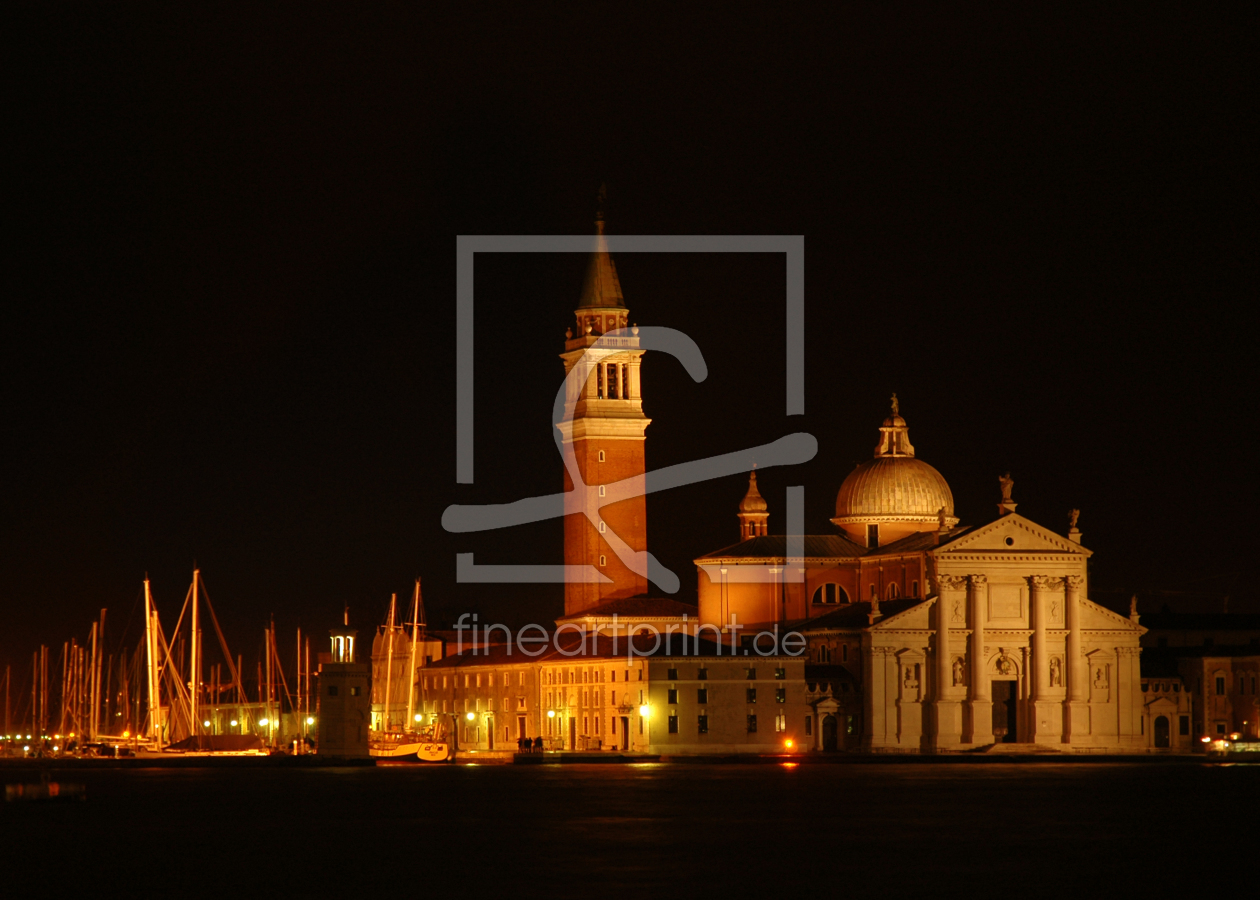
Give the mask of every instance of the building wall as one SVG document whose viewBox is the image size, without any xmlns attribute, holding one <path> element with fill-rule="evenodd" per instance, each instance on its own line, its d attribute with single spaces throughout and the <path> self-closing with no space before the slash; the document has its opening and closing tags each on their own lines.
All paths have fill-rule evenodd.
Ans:
<svg viewBox="0 0 1260 900">
<path fill-rule="evenodd" d="M 358 663 L 321 663 L 318 674 L 318 738 L 317 753 L 335 756 L 368 756 L 370 709 L 371 670 L 369 665 Z"/>
<path fill-rule="evenodd" d="M 732 614 L 741 626 L 785 620 L 795 621 L 817 617 L 833 611 L 845 601 L 870 601 L 873 591 L 883 600 L 899 597 L 924 596 L 923 557 L 918 554 L 838 562 L 805 560 L 803 581 L 784 581 L 780 565 L 769 563 L 738 563 L 734 561 L 708 563 L 698 567 L 699 618 L 703 623 L 727 625 Z M 844 590 L 835 603 L 825 603 L 826 592 L 815 603 L 815 593 L 830 582 Z"/>
<path fill-rule="evenodd" d="M 793 750 L 809 749 L 805 723 L 811 711 L 806 701 L 803 658 L 781 656 L 765 657 L 652 659 L 649 663 L 650 752 L 663 754 L 766 753 L 784 752 L 790 739 Z M 676 718 L 677 733 L 670 733 L 670 717 Z M 755 716 L 755 731 L 751 730 L 750 716 Z M 700 717 L 704 715 L 706 730 L 701 730 Z M 707 692 L 703 703 L 700 699 L 700 690 Z"/>
<path fill-rule="evenodd" d="M 1178 660 L 1183 682 L 1191 696 L 1192 724 L 1196 739 L 1206 736 L 1213 738 L 1237 732 L 1253 740 L 1260 739 L 1260 694 L 1260 653 L 1254 656 L 1185 658 Z"/>
<path fill-rule="evenodd" d="M 571 445 L 584 481 L 593 488 L 629 479 L 637 495 L 599 508 L 600 501 L 597 495 L 590 500 L 592 514 L 634 551 L 646 552 L 646 500 L 644 492 L 645 443 L 642 439 L 576 438 Z M 583 512 L 583 498 L 573 491 L 572 479 L 565 468 L 566 515 L 564 520 L 565 562 L 569 565 L 591 565 L 609 579 L 610 583 L 567 582 L 565 586 L 565 615 L 572 615 L 608 599 L 643 595 L 649 591 L 646 576 L 637 574 L 624 564 L 609 545 L 607 530 L 603 535 Z M 605 455 L 605 462 L 598 461 L 601 450 Z"/>
</svg>

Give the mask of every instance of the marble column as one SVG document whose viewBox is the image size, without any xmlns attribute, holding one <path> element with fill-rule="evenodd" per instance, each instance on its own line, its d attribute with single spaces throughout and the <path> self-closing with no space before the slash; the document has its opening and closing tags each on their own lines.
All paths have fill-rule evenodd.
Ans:
<svg viewBox="0 0 1260 900">
<path fill-rule="evenodd" d="M 954 684 L 952 663 L 953 659 L 950 632 L 954 603 L 961 602 L 966 589 L 966 578 L 962 576 L 943 575 L 938 578 L 939 588 L 936 606 L 935 686 L 934 695 L 935 719 L 934 737 L 936 747 L 946 747 L 959 744 L 962 734 L 961 707 Z"/>
<path fill-rule="evenodd" d="M 994 742 L 992 727 L 992 697 L 984 666 L 984 623 L 987 616 L 988 589 L 986 576 L 982 574 L 969 576 L 969 623 L 971 630 L 969 653 L 970 658 L 969 675 L 967 742 L 975 744 L 990 744 Z"/>
<path fill-rule="evenodd" d="M 1067 742 L 1075 744 L 1086 742 L 1090 732 L 1088 697 L 1088 669 L 1084 653 L 1081 619 L 1081 593 L 1085 579 L 1080 575 L 1068 575 L 1065 579 L 1065 625 L 1067 630 L 1065 674 L 1067 678 L 1067 695 L 1064 712 L 1064 736 Z"/>
<path fill-rule="evenodd" d="M 1062 730 L 1059 718 L 1061 711 L 1059 704 L 1051 701 L 1050 690 L 1050 656 L 1048 648 L 1048 631 L 1050 627 L 1049 606 L 1050 594 L 1061 584 L 1062 578 L 1040 575 L 1034 575 L 1029 578 L 1031 589 L 1030 618 L 1033 631 L 1031 645 L 1032 702 L 1030 706 L 1032 714 L 1030 735 L 1035 742 L 1061 742 Z"/>
</svg>

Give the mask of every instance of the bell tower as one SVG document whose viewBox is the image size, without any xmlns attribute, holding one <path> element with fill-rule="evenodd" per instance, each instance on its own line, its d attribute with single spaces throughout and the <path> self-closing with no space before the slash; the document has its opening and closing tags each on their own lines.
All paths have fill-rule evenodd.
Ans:
<svg viewBox="0 0 1260 900">
<path fill-rule="evenodd" d="M 571 449 L 585 487 L 575 487 L 567 465 L 563 476 L 566 501 L 564 535 L 565 565 L 589 565 L 608 580 L 595 583 L 571 582 L 565 584 L 565 616 L 574 615 L 607 600 L 647 594 L 647 579 L 624 564 L 612 546 L 622 542 L 631 552 L 646 553 L 645 432 L 650 420 L 643 415 L 640 382 L 641 355 L 637 326 L 622 334 L 606 336 L 627 327 L 628 315 L 616 270 L 607 248 L 602 210 L 597 214 L 595 244 L 576 312 L 576 330 L 566 332 L 565 352 L 561 354 L 567 374 L 580 364 L 590 372 L 583 383 L 570 381 L 566 397 L 565 420 L 558 425 L 566 450 Z"/>
</svg>

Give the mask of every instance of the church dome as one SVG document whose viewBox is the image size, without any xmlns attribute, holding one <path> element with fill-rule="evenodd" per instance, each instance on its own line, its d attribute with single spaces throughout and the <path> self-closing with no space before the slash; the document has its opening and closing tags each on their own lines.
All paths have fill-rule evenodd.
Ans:
<svg viewBox="0 0 1260 900">
<path fill-rule="evenodd" d="M 905 419 L 899 415 L 897 401 L 894 394 L 892 414 L 880 425 L 881 437 L 871 460 L 856 467 L 844 480 L 837 495 L 835 524 L 842 527 L 872 524 L 903 525 L 921 531 L 917 526 L 957 525 L 951 491 L 943 476 L 929 464 L 916 458 L 914 448 L 910 443 Z M 941 522 L 942 509 L 945 522 Z"/>
<path fill-rule="evenodd" d="M 943 476 L 929 464 L 912 457 L 878 457 L 858 466 L 842 483 L 836 499 L 836 524 L 855 524 L 859 521 L 908 521 L 938 523 L 938 511 L 943 507 L 947 518 L 953 518 L 954 506 L 951 492 Z"/>
</svg>

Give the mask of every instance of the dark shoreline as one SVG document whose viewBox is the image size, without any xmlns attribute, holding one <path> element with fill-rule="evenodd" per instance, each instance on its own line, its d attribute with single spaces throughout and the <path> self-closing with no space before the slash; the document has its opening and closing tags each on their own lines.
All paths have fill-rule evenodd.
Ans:
<svg viewBox="0 0 1260 900">
<path fill-rule="evenodd" d="M 623 765 L 646 764 L 675 765 L 900 765 L 953 764 L 973 766 L 991 764 L 1044 764 L 1066 763 L 1076 765 L 1105 764 L 1194 765 L 1228 763 L 1260 763 L 1260 759 L 1240 757 L 1208 757 L 1202 754 L 990 754 L 857 754 L 789 755 L 655 756 L 628 756 L 608 754 L 520 754 L 513 760 L 462 760 L 456 764 L 548 766 L 561 765 Z M 251 769 L 270 768 L 299 769 L 336 768 L 375 768 L 379 762 L 372 758 L 322 757 L 314 755 L 298 757 L 286 756 L 264 757 L 140 759 L 30 759 L 18 758 L 0 759 L 0 772 L 81 771 L 85 770 L 174 768 L 179 769 Z M 434 767 L 433 763 L 408 762 L 390 759 L 387 765 L 414 768 Z"/>
</svg>

